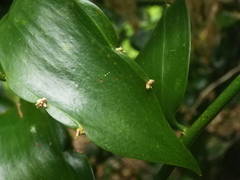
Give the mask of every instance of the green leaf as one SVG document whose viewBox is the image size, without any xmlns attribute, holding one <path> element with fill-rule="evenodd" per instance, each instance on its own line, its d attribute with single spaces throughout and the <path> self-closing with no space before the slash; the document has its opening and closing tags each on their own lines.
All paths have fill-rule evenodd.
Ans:
<svg viewBox="0 0 240 180">
<path fill-rule="evenodd" d="M 89 180 L 94 179 L 91 169 L 87 161 L 85 156 L 79 154 L 79 155 L 66 151 L 66 142 L 67 138 L 64 129 L 57 123 L 51 119 L 49 117 L 46 113 L 41 113 L 31 105 L 26 103 L 22 103 L 21 108 L 23 114 L 23 118 L 20 118 L 16 109 L 13 109 L 0 116 L 1 121 L 0 122 L 0 175 L 1 179 L 16 179 L 23 180 L 44 179 L 48 180 L 57 179 L 72 179 L 70 180 L 80 179 Z"/>
<path fill-rule="evenodd" d="M 190 56 L 190 22 L 187 9 L 185 0 L 176 0 L 171 6 L 166 8 L 164 12 L 163 16 L 160 21 L 153 33 L 152 37 L 141 54 L 138 56 L 137 61 L 140 65 L 147 73 L 151 78 L 155 80 L 154 89 L 163 109 L 166 116 L 170 123 L 174 126 L 178 126 L 174 116 L 176 111 L 183 99 L 187 84 L 188 79 L 188 75 Z"/>
<path fill-rule="evenodd" d="M 198 165 L 192 155 L 176 137 L 164 117 L 158 101 L 154 93 L 145 89 L 145 84 L 148 78 L 137 64 L 116 50 L 116 36 L 111 24 L 102 12 L 94 5 L 88 1 L 84 0 L 16 0 L 9 13 L 0 23 L 0 58 L 9 86 L 16 94 L 29 101 L 34 103 L 39 99 L 45 97 L 48 101 L 47 111 L 56 119 L 66 125 L 78 128 L 82 126 L 91 140 L 103 148 L 114 153 L 124 156 L 156 162 L 162 162 L 199 171 Z"/>
</svg>

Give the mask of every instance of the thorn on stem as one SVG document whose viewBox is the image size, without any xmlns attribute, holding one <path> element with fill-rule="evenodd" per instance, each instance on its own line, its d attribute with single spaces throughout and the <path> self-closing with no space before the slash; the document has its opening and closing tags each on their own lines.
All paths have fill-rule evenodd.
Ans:
<svg viewBox="0 0 240 180">
<path fill-rule="evenodd" d="M 83 135 L 85 135 L 86 134 L 84 128 L 81 127 L 76 130 L 76 135 L 75 136 L 77 137 Z"/>
<path fill-rule="evenodd" d="M 123 48 L 122 47 L 119 47 L 115 48 L 116 51 L 120 53 L 124 53 L 125 52 Z"/>
<path fill-rule="evenodd" d="M 153 83 L 154 85 L 155 80 L 151 79 L 147 81 L 146 86 L 147 91 L 148 90 L 153 88 Z"/>
<path fill-rule="evenodd" d="M 37 108 L 47 108 L 47 99 L 45 98 L 40 98 L 42 99 L 38 99 L 35 105 Z"/>
</svg>

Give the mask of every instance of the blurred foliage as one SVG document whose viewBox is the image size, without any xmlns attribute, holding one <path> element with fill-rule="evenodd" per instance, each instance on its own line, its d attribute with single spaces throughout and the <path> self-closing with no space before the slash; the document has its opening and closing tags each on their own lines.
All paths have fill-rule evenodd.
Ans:
<svg viewBox="0 0 240 180">
<path fill-rule="evenodd" d="M 240 72 L 240 53 L 239 49 L 240 41 L 240 0 L 203 0 L 199 1 L 193 0 L 188 0 L 189 9 L 192 21 L 192 57 L 190 71 L 188 88 L 185 100 L 178 112 L 178 117 L 184 124 L 191 124 L 192 120 L 206 108 L 211 102 L 226 86 L 236 74 Z M 209 126 L 206 131 L 198 141 L 195 146 L 194 151 L 200 162 L 203 170 L 203 176 L 199 177 L 180 169 L 175 170 L 171 180 L 193 180 L 197 179 L 212 180 L 235 180 L 240 179 L 240 172 L 238 168 L 238 163 L 240 160 L 240 96 L 234 99 L 215 119 Z M 113 22 L 116 30 L 119 35 L 119 46 L 122 46 L 128 55 L 133 59 L 137 56 L 139 51 L 142 49 L 149 38 L 157 22 L 161 17 L 163 9 L 170 1 L 152 0 L 94 0 L 105 12 Z M 129 159 L 122 159 L 100 149 L 91 143 L 84 137 L 73 138 L 73 145 L 76 151 L 87 153 L 94 168 L 98 180 L 118 180 L 152 179 L 152 175 L 158 170 L 159 165 L 146 163 L 142 161 Z M 3 91 L 3 87 L 0 85 L 0 113 L 4 112 L 11 103 Z M 0 17 L 6 12 L 12 0 L 0 0 Z M 74 136 L 74 132 L 70 129 L 70 133 Z"/>
</svg>

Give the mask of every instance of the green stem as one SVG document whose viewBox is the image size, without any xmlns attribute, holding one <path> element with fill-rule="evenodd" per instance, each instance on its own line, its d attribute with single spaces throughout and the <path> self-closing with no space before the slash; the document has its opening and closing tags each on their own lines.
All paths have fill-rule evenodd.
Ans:
<svg viewBox="0 0 240 180">
<path fill-rule="evenodd" d="M 189 148 L 191 147 L 191 146 L 199 136 L 204 130 L 205 128 L 214 118 L 232 98 L 240 92 L 240 75 L 238 75 L 222 93 L 217 97 L 213 103 L 209 105 L 209 106 L 199 117 L 193 124 L 190 128 L 186 130 L 185 134 L 181 139 L 184 144 Z M 157 175 L 157 178 L 163 180 L 167 179 L 171 173 L 174 170 L 174 166 L 164 165 L 160 170 Z"/>
<path fill-rule="evenodd" d="M 184 136 L 182 138 L 183 143 L 188 147 L 190 147 L 195 140 L 196 140 L 203 131 L 205 128 L 215 117 L 224 107 L 228 102 L 230 102 L 233 97 L 237 95 L 240 91 L 240 75 L 238 75 L 229 85 L 215 100 L 213 103 L 209 105 L 209 106 L 199 117 L 193 124 L 186 132 Z"/>
</svg>

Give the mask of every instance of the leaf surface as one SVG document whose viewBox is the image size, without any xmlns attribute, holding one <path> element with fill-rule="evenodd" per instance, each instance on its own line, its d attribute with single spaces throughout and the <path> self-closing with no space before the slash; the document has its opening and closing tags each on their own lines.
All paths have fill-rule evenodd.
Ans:
<svg viewBox="0 0 240 180">
<path fill-rule="evenodd" d="M 9 13 L 0 23 L 0 59 L 10 87 L 16 94 L 33 103 L 44 96 L 49 101 L 47 110 L 53 117 L 67 126 L 84 128 L 88 137 L 94 142 L 108 151 L 124 156 L 156 162 L 161 162 L 187 168 L 198 171 L 198 165 L 190 153 L 176 137 L 164 117 L 158 101 L 154 93 L 145 89 L 145 84 L 148 78 L 139 66 L 120 52 L 116 51 L 116 36 L 111 24 L 102 12 L 94 5 L 88 1 L 82 0 L 16 0 Z"/>
<path fill-rule="evenodd" d="M 185 0 L 176 0 L 171 6 L 166 8 L 162 17 L 153 33 L 151 38 L 141 53 L 136 60 L 139 64 L 151 78 L 155 80 L 154 89 L 159 100 L 161 104 L 163 110 L 167 118 L 173 126 L 178 126 L 174 116 L 176 111 L 183 99 L 187 84 L 188 79 L 188 75 L 190 56 L 190 22 L 187 9 Z"/>
<path fill-rule="evenodd" d="M 46 113 L 42 113 L 37 110 L 31 105 L 24 102 L 21 107 L 23 118 L 20 118 L 16 109 L 12 109 L 0 116 L 0 176 L 2 180 L 16 179 L 23 180 L 44 179 L 48 180 L 57 179 L 69 179 L 74 180 L 79 179 L 90 180 L 94 179 L 91 168 L 90 167 L 85 156 L 83 155 L 73 153 L 66 151 L 66 143 L 67 137 L 63 128 L 56 122 L 51 119 Z"/>
</svg>

